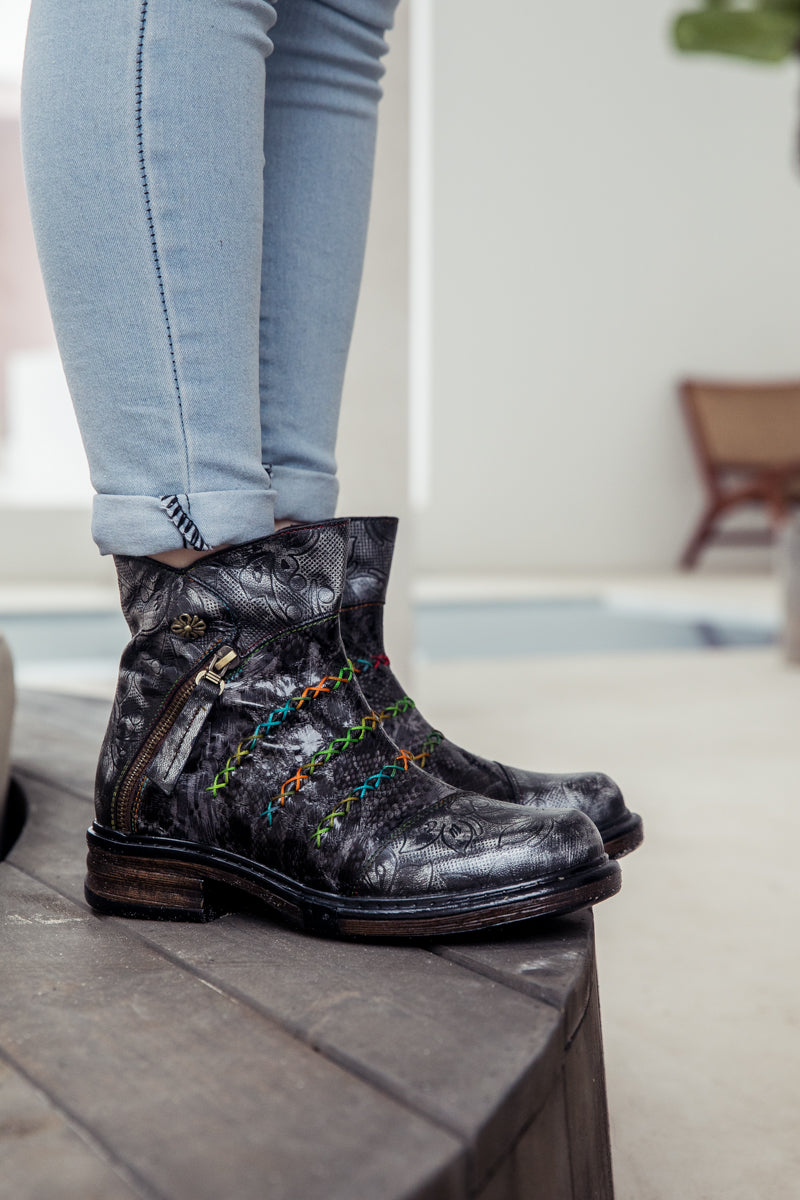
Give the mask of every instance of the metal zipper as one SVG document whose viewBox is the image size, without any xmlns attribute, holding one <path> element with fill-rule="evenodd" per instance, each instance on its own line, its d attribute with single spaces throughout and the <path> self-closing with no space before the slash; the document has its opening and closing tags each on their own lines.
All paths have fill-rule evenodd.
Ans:
<svg viewBox="0 0 800 1200">
<path fill-rule="evenodd" d="M 238 660 L 237 652 L 231 646 L 223 645 L 215 653 L 210 665 L 184 681 L 179 687 L 138 751 L 125 774 L 112 805 L 112 827 L 124 832 L 135 832 L 135 817 L 134 808 L 140 785 L 159 749 L 198 687 L 206 683 L 218 687 L 214 700 L 221 695 L 225 686 L 225 676 Z"/>
</svg>

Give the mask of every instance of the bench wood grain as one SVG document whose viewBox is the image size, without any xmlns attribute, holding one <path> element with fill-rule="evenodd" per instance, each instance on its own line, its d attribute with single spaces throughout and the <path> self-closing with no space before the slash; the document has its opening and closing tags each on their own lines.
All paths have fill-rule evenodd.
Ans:
<svg viewBox="0 0 800 1200">
<path fill-rule="evenodd" d="M 591 913 L 515 926 L 490 935 L 395 947 L 304 938 L 256 912 L 233 913 L 205 927 L 96 917 L 83 902 L 84 834 L 92 815 L 91 784 L 108 706 L 85 699 L 29 694 L 20 703 L 15 739 L 15 771 L 30 808 L 25 830 L 0 868 L 2 925 L 0 1018 L 0 1147 L 13 1146 L 15 1196 L 48 1195 L 46 1185 L 26 1192 L 24 1163 L 30 1149 L 30 1180 L 52 1177 L 58 1196 L 200 1198 L 435 1198 L 443 1200 L 612 1200 L 612 1185 Z"/>
</svg>

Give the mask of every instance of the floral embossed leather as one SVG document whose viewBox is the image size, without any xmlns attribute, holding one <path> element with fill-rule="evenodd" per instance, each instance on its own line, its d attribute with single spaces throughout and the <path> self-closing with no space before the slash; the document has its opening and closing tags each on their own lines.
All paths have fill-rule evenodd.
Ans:
<svg viewBox="0 0 800 1200">
<path fill-rule="evenodd" d="M 377 655 L 345 654 L 338 621 L 350 533 L 346 520 L 292 528 L 257 541 L 217 552 L 180 571 L 147 558 L 117 558 L 122 604 L 133 636 L 123 655 L 117 692 L 98 767 L 95 822 L 89 833 L 87 898 L 99 910 L 151 917 L 206 919 L 250 894 L 309 931 L 354 935 L 404 936 L 483 927 L 546 912 L 567 911 L 612 894 L 619 887 L 618 868 L 608 861 L 593 825 L 579 812 L 514 808 L 421 771 L 414 754 L 388 737 L 388 712 L 367 703 L 359 686 L 382 669 Z"/>
<path fill-rule="evenodd" d="M 385 720 L 385 727 L 392 738 L 415 753 L 424 754 L 420 764 L 432 776 L 460 788 L 541 811 L 575 808 L 585 813 L 601 831 L 608 854 L 616 858 L 638 847 L 643 838 L 641 818 L 627 809 L 620 788 L 605 773 L 550 774 L 509 767 L 464 750 L 435 730 L 412 703 Z M 397 528 L 395 517 L 350 519 L 350 548 L 341 616 L 342 637 L 349 654 L 377 657 L 381 665 L 362 681 L 367 701 L 378 710 L 387 710 L 406 693 L 390 669 L 383 642 L 383 611 Z"/>
</svg>

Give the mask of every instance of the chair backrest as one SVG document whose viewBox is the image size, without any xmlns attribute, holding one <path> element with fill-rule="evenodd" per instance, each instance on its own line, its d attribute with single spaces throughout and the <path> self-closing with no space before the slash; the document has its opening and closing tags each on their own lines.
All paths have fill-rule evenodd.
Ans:
<svg viewBox="0 0 800 1200">
<path fill-rule="evenodd" d="M 778 383 L 728 384 L 689 380 L 681 384 L 681 395 L 697 449 L 707 469 L 713 472 L 728 467 L 770 468 L 800 465 L 800 380 Z"/>
</svg>

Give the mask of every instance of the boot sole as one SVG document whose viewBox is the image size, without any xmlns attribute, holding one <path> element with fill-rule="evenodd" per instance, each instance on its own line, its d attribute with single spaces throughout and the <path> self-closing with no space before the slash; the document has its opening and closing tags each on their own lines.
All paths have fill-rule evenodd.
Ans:
<svg viewBox="0 0 800 1200">
<path fill-rule="evenodd" d="M 474 893 L 392 900 L 345 897 L 308 888 L 251 861 L 223 851 L 169 839 L 143 838 L 135 840 L 92 826 L 87 833 L 88 847 L 85 895 L 90 906 L 100 913 L 146 919 L 208 921 L 241 907 L 249 897 L 259 901 L 290 924 L 309 933 L 343 937 L 413 938 L 478 930 L 539 916 L 561 915 L 594 904 L 617 893 L 621 885 L 620 867 L 605 856 L 569 875 Z"/>
<path fill-rule="evenodd" d="M 643 825 L 641 817 L 635 813 L 629 813 L 623 820 L 611 827 L 599 828 L 604 844 L 604 850 L 610 859 L 617 859 L 631 852 L 641 845 L 644 839 Z"/>
</svg>

